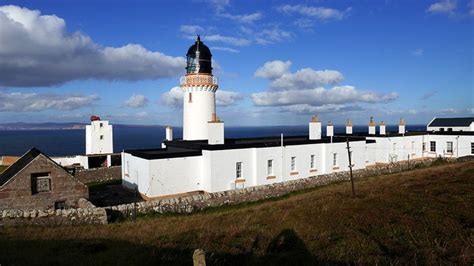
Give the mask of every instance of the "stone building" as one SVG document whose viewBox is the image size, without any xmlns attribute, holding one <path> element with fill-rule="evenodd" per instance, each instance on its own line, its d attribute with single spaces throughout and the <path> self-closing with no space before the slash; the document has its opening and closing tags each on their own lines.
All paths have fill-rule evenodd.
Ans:
<svg viewBox="0 0 474 266">
<path fill-rule="evenodd" d="M 71 207 L 76 207 L 80 198 L 88 198 L 89 193 L 87 186 L 82 183 L 50 158 L 35 148 L 32 148 L 17 161 L 4 171 L 0 176 L 0 209 L 52 209 L 50 208 L 61 209 Z"/>
</svg>

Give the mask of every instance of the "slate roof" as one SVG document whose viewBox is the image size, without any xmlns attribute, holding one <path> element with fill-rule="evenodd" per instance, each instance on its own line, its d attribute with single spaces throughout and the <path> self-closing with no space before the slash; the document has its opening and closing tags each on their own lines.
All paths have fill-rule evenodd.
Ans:
<svg viewBox="0 0 474 266">
<path fill-rule="evenodd" d="M 7 182 L 20 171 L 25 167 L 39 155 L 42 154 L 38 149 L 34 148 L 32 148 L 19 159 L 5 170 L 4 172 L 0 174 L 0 186 L 2 186 Z"/>
<path fill-rule="evenodd" d="M 462 117 L 460 118 L 436 118 L 427 126 L 430 127 L 448 127 L 446 126 L 453 127 L 467 127 L 471 125 L 474 121 L 474 117 Z"/>
</svg>

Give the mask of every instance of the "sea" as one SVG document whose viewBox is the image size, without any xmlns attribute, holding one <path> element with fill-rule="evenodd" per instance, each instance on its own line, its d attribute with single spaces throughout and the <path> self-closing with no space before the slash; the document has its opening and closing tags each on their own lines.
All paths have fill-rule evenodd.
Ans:
<svg viewBox="0 0 474 266">
<path fill-rule="evenodd" d="M 0 130 L 0 156 L 20 156 L 33 147 L 35 147 L 49 156 L 62 156 L 79 155 L 85 153 L 85 129 L 49 129 L 47 130 Z M 129 149 L 142 149 L 161 148 L 161 142 L 165 139 L 165 129 L 161 126 L 114 126 L 113 136 L 114 140 L 114 151 L 119 152 Z M 276 126 L 254 127 L 225 127 L 225 138 L 239 138 L 257 137 L 280 136 L 281 133 L 285 136 L 291 136 L 308 135 L 308 125 L 300 126 Z M 407 125 L 406 131 L 422 131 L 426 129 L 426 125 Z M 353 126 L 353 132 L 367 132 L 367 126 Z M 182 138 L 182 128 L 174 128 L 174 138 Z M 336 134 L 345 132 L 345 127 L 335 125 L 334 130 Z M 398 126 L 391 126 L 387 125 L 387 132 L 398 132 Z M 325 130 L 323 125 L 323 135 Z"/>
</svg>

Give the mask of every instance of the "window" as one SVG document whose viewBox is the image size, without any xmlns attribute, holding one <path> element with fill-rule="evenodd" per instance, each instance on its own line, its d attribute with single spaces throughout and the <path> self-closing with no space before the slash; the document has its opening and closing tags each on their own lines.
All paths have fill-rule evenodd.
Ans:
<svg viewBox="0 0 474 266">
<path fill-rule="evenodd" d="M 423 142 L 422 145 L 422 151 L 425 152 L 426 150 L 426 143 Z"/>
<path fill-rule="evenodd" d="M 432 152 L 436 152 L 436 142 L 434 141 L 430 141 L 430 151 Z"/>
<path fill-rule="evenodd" d="M 311 155 L 310 158 L 310 167 L 311 169 L 315 169 L 315 155 Z"/>
<path fill-rule="evenodd" d="M 449 153 L 453 153 L 453 142 L 448 141 L 447 144 L 447 152 Z"/>
<path fill-rule="evenodd" d="M 412 154 L 414 151 L 415 147 L 415 143 L 413 140 L 411 143 L 411 148 Z"/>
<path fill-rule="evenodd" d="M 337 166 L 338 165 L 337 162 L 337 153 L 334 153 L 333 156 L 333 166 Z"/>
<path fill-rule="evenodd" d="M 474 142 L 472 142 L 471 145 L 471 154 L 474 154 Z"/>
<path fill-rule="evenodd" d="M 273 160 L 268 160 L 267 163 L 267 175 L 269 176 L 273 175 Z"/>
<path fill-rule="evenodd" d="M 397 143 L 393 143 L 393 148 L 392 152 L 394 155 L 397 151 Z"/>
<path fill-rule="evenodd" d="M 102 135 L 100 135 L 100 140 L 103 140 L 104 138 L 104 136 Z"/>
<path fill-rule="evenodd" d="M 102 128 L 103 127 L 103 123 L 100 123 L 100 127 Z"/>
<path fill-rule="evenodd" d="M 192 95 L 191 91 L 188 95 L 188 102 L 191 103 L 192 103 Z"/>
<path fill-rule="evenodd" d="M 296 157 L 291 157 L 291 171 L 295 171 L 296 169 Z"/>
<path fill-rule="evenodd" d="M 236 165 L 236 178 L 239 179 L 237 178 L 242 178 L 242 162 L 237 162 Z"/>
<path fill-rule="evenodd" d="M 66 202 L 64 201 L 59 201 L 55 202 L 55 208 L 56 210 L 61 209 L 59 210 L 66 209 Z"/>
<path fill-rule="evenodd" d="M 32 194 L 35 194 L 43 192 L 47 192 L 51 191 L 51 180 L 50 173 L 35 173 L 31 175 L 31 186 Z"/>
</svg>

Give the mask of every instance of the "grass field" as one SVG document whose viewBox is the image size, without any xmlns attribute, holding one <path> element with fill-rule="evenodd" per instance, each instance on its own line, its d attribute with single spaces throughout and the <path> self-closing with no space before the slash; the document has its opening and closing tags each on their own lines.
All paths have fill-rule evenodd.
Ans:
<svg viewBox="0 0 474 266">
<path fill-rule="evenodd" d="M 0 228 L 0 265 L 17 264 L 112 264 L 116 265 L 147 264 L 191 264 L 193 250 L 200 247 L 207 252 L 208 264 L 240 265 L 247 264 L 257 265 L 340 264 L 455 264 L 472 265 L 474 250 L 474 162 L 463 162 L 357 180 L 356 185 L 357 198 L 350 197 L 350 183 L 342 182 L 262 202 L 217 208 L 191 215 L 155 215 L 121 223 L 97 226 L 54 227 L 14 227 Z"/>
<path fill-rule="evenodd" d="M 8 166 L 0 165 L 0 173 L 2 173 L 7 167 L 8 169 Z"/>
</svg>

